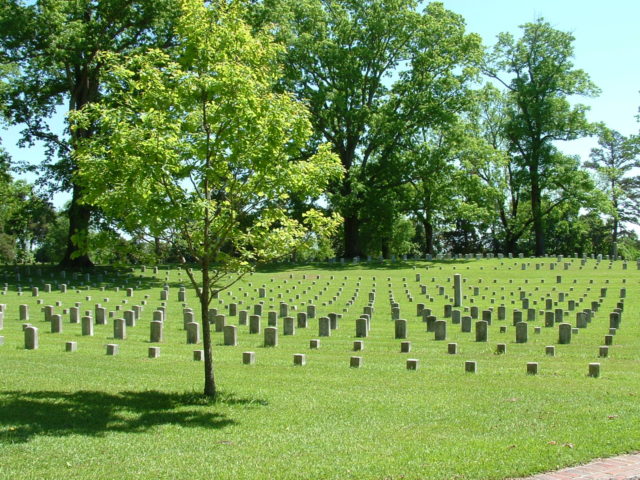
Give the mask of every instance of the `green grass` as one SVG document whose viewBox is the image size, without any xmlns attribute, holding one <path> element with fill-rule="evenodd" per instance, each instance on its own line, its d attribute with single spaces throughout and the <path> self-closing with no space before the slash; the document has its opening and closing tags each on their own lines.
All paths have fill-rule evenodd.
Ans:
<svg viewBox="0 0 640 480">
<path fill-rule="evenodd" d="M 36 278 L 36 268 L 21 273 L 24 293 L 18 297 L 13 267 L 0 270 L 0 291 L 5 281 L 10 286 L 0 303 L 7 304 L 0 357 L 0 479 L 267 479 L 498 479 L 522 476 L 640 449 L 640 339 L 638 271 L 633 263 L 624 271 L 621 263 L 589 261 L 583 269 L 577 259 L 568 270 L 549 270 L 555 259 L 435 262 L 368 266 L 276 268 L 249 276 L 220 297 L 226 305 L 234 294 L 244 307 L 256 303 L 258 286 L 268 286 L 262 327 L 266 327 L 266 311 L 278 308 L 279 297 L 301 310 L 317 294 L 318 315 L 343 313 L 338 330 L 322 340 L 320 350 L 309 350 L 309 339 L 319 338 L 317 317 L 293 336 L 283 336 L 281 319 L 278 348 L 263 348 L 263 335 L 248 335 L 248 327 L 240 326 L 238 347 L 222 347 L 222 333 L 214 334 L 215 378 L 222 393 L 217 403 L 208 403 L 199 395 L 203 384 L 202 363 L 192 360 L 195 345 L 187 345 L 177 287 L 188 280 L 177 270 L 169 271 L 170 299 L 160 358 L 148 359 L 149 324 L 167 272 L 136 271 L 79 291 L 56 293 L 55 284 L 63 282 L 55 271 L 45 270 L 45 279 Z M 580 309 L 587 308 L 605 285 L 609 291 L 592 323 L 573 337 L 571 345 L 557 345 L 557 328 L 545 328 L 543 316 L 530 324 L 529 343 L 516 345 L 511 311 L 520 307 L 518 288 L 526 289 L 537 310 L 545 310 L 541 297 L 563 291 L 574 301 L 586 294 Z M 467 306 L 507 306 L 507 321 L 493 320 L 487 343 L 476 343 L 474 333 L 464 333 L 448 319 L 448 341 L 436 341 L 416 313 L 416 303 L 424 303 L 441 319 L 446 298 L 437 294 L 439 284 L 452 296 L 452 273 L 463 274 Z M 95 326 L 95 337 L 81 337 L 79 324 L 70 324 L 66 315 L 62 334 L 52 334 L 39 309 L 60 299 L 56 314 L 80 301 L 84 312 L 100 302 L 111 312 L 126 299 L 131 306 L 150 295 L 137 327 L 128 329 L 127 340 L 113 340 L 113 323 Z M 355 320 L 362 311 L 375 282 L 375 313 L 364 351 L 354 354 Z M 400 354 L 400 340 L 394 340 L 388 293 L 392 292 L 408 322 L 412 353 Z M 609 358 L 597 358 L 622 286 L 627 289 L 621 329 L 616 333 Z M 40 349 L 26 351 L 17 306 L 29 303 L 32 324 L 40 328 Z M 600 379 L 586 376 L 590 361 L 603 364 Z M 242 365 L 242 351 L 256 351 L 257 365 Z M 307 366 L 293 367 L 293 353 L 306 353 Z M 478 361 L 478 374 L 464 373 L 464 360 Z M 351 355 L 365 357 L 362 369 L 348 368 Z M 526 362 L 539 361 L 539 375 L 526 375 Z M 120 344 L 119 356 L 105 355 L 107 342 Z M 405 370 L 406 358 L 416 358 L 421 363 L 417 371 Z M 460 354 L 447 355 L 447 342 L 458 342 Z M 78 352 L 64 352 L 65 341 L 78 341 Z M 507 343 L 506 355 L 495 355 L 496 343 Z M 545 357 L 545 345 L 556 345 L 556 357 Z M 187 303 L 198 313 L 196 298 L 190 290 Z M 420 293 L 420 284 L 426 284 L 433 303 Z M 39 298 L 32 297 L 29 285 L 42 287 Z M 360 293 L 351 307 L 345 306 L 357 287 Z M 54 293 L 42 293 L 44 283 L 54 284 Z M 126 298 L 125 286 L 135 287 L 134 298 Z M 471 305 L 472 286 L 481 288 Z M 408 300 L 403 283 L 413 296 L 413 303 Z M 575 311 L 565 319 L 575 325 Z M 327 304 L 343 288 L 336 302 Z M 532 265 L 523 272 L 522 261 Z M 65 280 L 76 287 L 81 281 Z M 237 325 L 237 316 L 226 319 Z M 543 326 L 537 335 L 532 327 Z"/>
</svg>

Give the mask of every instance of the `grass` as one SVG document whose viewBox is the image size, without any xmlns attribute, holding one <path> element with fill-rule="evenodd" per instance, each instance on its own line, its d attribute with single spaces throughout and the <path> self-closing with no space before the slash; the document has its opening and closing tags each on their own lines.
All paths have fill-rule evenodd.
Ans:
<svg viewBox="0 0 640 480">
<path fill-rule="evenodd" d="M 195 345 L 187 345 L 177 287 L 188 282 L 179 270 L 107 274 L 93 287 L 80 287 L 81 280 L 63 280 L 77 288 L 60 295 L 54 285 L 63 282 L 58 272 L 43 269 L 44 279 L 37 277 L 37 268 L 21 272 L 22 295 L 18 296 L 14 268 L 0 269 L 0 291 L 4 282 L 9 285 L 0 302 L 7 305 L 0 349 L 0 478 L 133 479 L 498 479 L 522 476 L 640 449 L 640 325 L 638 321 L 638 271 L 633 263 L 624 271 L 621 263 L 571 261 L 570 270 L 563 270 L 564 261 L 551 270 L 554 259 L 503 260 L 405 263 L 407 264 L 285 268 L 279 267 L 249 276 L 221 296 L 220 310 L 236 296 L 240 310 L 257 302 L 257 287 L 268 286 L 263 318 L 283 300 L 303 311 L 310 298 L 318 307 L 318 316 L 332 312 L 343 313 L 338 329 L 321 341 L 321 349 L 309 350 L 309 339 L 319 338 L 317 317 L 293 336 L 283 336 L 281 318 L 278 348 L 263 348 L 263 335 L 248 335 L 248 327 L 240 326 L 238 347 L 222 346 L 222 333 L 215 333 L 214 352 L 217 384 L 223 391 L 217 403 L 206 402 L 199 394 L 203 385 L 202 363 L 192 361 Z M 566 300 L 583 298 L 580 310 L 599 299 L 601 286 L 609 289 L 593 321 L 566 345 L 557 345 L 557 328 L 545 328 L 542 315 L 530 324 L 529 343 L 516 345 L 511 312 L 520 306 L 519 289 L 526 290 L 535 309 L 544 310 L 544 296 L 566 292 Z M 439 284 L 452 296 L 452 273 L 463 274 L 467 306 L 476 305 L 481 309 L 507 305 L 507 321 L 492 320 L 487 343 L 475 342 L 475 333 L 463 333 L 449 320 L 447 341 L 435 341 L 415 311 L 421 301 L 441 319 L 446 298 L 438 293 Z M 52 334 L 39 308 L 61 300 L 57 313 L 79 301 L 85 311 L 100 303 L 110 311 L 146 300 L 146 305 L 136 328 L 129 328 L 127 340 L 114 340 L 112 318 L 107 326 L 95 325 L 95 337 L 80 336 L 80 326 L 65 319 L 63 334 Z M 156 359 L 147 358 L 150 322 L 166 275 L 170 290 L 161 355 Z M 376 295 L 371 330 L 363 352 L 352 352 L 356 320 L 375 285 Z M 609 358 L 597 357 L 622 287 L 627 289 L 621 328 L 615 335 Z M 400 304 L 401 317 L 408 320 L 412 353 L 400 353 L 400 340 L 393 339 L 389 294 Z M 32 324 L 40 328 L 40 349 L 25 350 L 18 305 L 29 304 Z M 601 378 L 586 376 L 589 362 L 601 362 Z M 256 351 L 256 365 L 242 365 L 242 351 Z M 348 368 L 351 354 L 364 357 L 363 369 Z M 293 353 L 306 353 L 307 366 L 293 367 Z M 106 356 L 106 343 L 119 343 L 121 352 L 115 357 Z M 477 360 L 477 374 L 464 373 L 464 360 Z M 526 362 L 539 361 L 539 375 L 526 375 Z M 421 363 L 417 371 L 405 370 L 406 358 L 416 358 Z M 447 355 L 447 342 L 458 342 L 459 355 Z M 78 352 L 64 352 L 65 341 L 78 341 Z M 506 355 L 495 355 L 496 343 L 507 343 Z M 545 345 L 556 345 L 556 357 L 545 356 Z M 187 302 L 198 314 L 195 296 L 189 291 Z M 32 298 L 29 286 L 40 286 L 41 295 Z M 53 293 L 43 293 L 44 283 L 54 284 Z M 420 292 L 420 284 L 426 285 L 432 301 Z M 126 286 L 136 289 L 132 298 L 126 297 Z M 346 305 L 358 288 L 360 292 L 351 306 Z M 480 294 L 471 301 L 474 286 L 480 287 Z M 564 318 L 575 325 L 575 311 Z M 237 326 L 238 317 L 226 317 Z"/>
</svg>

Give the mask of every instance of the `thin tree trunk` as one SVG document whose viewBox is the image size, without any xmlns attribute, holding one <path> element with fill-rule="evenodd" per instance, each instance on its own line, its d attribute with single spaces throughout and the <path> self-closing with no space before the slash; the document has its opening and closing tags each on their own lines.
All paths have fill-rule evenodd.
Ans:
<svg viewBox="0 0 640 480">
<path fill-rule="evenodd" d="M 208 317 L 209 299 L 210 283 L 208 262 L 204 261 L 202 267 L 202 292 L 200 296 L 201 310 L 201 319 L 203 338 L 204 360 L 204 374 L 205 378 L 204 395 L 213 399 L 215 399 L 217 393 L 215 383 L 213 359 L 212 352 L 211 329 Z"/>
</svg>

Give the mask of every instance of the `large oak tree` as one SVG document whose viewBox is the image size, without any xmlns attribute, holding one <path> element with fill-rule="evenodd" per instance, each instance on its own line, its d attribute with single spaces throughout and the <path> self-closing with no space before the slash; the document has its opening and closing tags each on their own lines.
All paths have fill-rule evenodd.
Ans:
<svg viewBox="0 0 640 480">
<path fill-rule="evenodd" d="M 66 267 L 79 268 L 91 265 L 87 244 L 92 205 L 80 203 L 82 188 L 74 179 L 77 167 L 72 154 L 81 138 L 91 137 L 90 129 L 79 129 L 59 135 L 49 124 L 49 120 L 58 114 L 60 110 L 71 112 L 100 99 L 103 65 L 98 54 L 105 51 L 127 54 L 146 46 L 168 44 L 166 32 L 176 9 L 174 0 L 76 0 L 39 0 L 35 1 L 5 0 L 0 5 L 0 62 L 15 68 L 0 70 L 2 114 L 12 124 L 23 126 L 22 144 L 32 144 L 37 141 L 44 142 L 47 154 L 42 163 L 42 182 L 47 183 L 54 189 L 71 192 L 72 196 L 69 211 L 69 230 L 66 252 L 61 263 Z"/>
</svg>

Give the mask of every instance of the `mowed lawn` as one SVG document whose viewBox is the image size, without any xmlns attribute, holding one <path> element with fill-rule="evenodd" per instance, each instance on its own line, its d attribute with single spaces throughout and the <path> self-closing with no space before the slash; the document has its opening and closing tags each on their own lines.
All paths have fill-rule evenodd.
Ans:
<svg viewBox="0 0 640 480">
<path fill-rule="evenodd" d="M 0 270 L 1 304 L 6 304 L 0 351 L 0 479 L 498 479 L 523 476 L 640 449 L 640 273 L 633 261 L 623 271 L 623 262 L 570 259 L 553 259 L 519 259 L 281 267 L 247 276 L 211 304 L 223 314 L 232 301 L 253 314 L 253 305 L 263 300 L 262 328 L 267 327 L 267 312 L 287 301 L 293 317 L 313 302 L 318 314 L 292 336 L 283 335 L 283 318 L 278 318 L 279 346 L 265 349 L 263 333 L 252 335 L 245 324 L 238 327 L 238 346 L 223 346 L 222 333 L 214 333 L 215 374 L 221 394 L 218 403 L 202 401 L 203 364 L 192 359 L 196 345 L 187 345 L 183 322 L 183 303 L 178 301 L 179 285 L 187 286 L 186 302 L 199 321 L 199 305 L 183 271 L 163 268 L 155 275 L 152 268 L 62 279 L 58 271 L 21 267 L 19 283 L 13 266 Z M 474 330 L 468 334 L 447 318 L 447 341 L 436 341 L 416 310 L 420 302 L 444 320 L 444 305 L 453 302 L 453 273 L 464 277 L 464 307 L 494 308 L 488 342 L 476 342 Z M 572 336 L 571 345 L 558 345 L 558 326 L 544 327 L 545 298 L 566 311 L 565 321 L 576 325 L 576 314 L 600 299 L 602 287 L 608 288 L 589 326 Z M 95 325 L 95 336 L 81 336 L 80 324 L 72 324 L 64 311 L 80 301 L 82 313 L 99 303 L 114 313 L 106 325 Z M 536 310 L 536 319 L 530 322 L 528 343 L 516 343 L 513 310 L 521 308 L 521 289 Z M 169 286 L 163 343 L 149 344 L 149 325 L 165 281 Z M 113 319 L 133 305 L 144 305 L 140 318 L 124 340 L 113 340 Z M 401 353 L 391 317 L 390 297 L 399 304 L 401 318 L 407 319 L 411 353 Z M 614 335 L 607 359 L 598 357 L 609 331 L 609 315 L 619 303 L 621 287 L 626 289 L 621 327 Z M 40 348 L 25 351 L 19 304 L 29 304 L 30 323 L 39 328 Z M 356 339 L 354 326 L 374 290 L 376 300 L 368 338 Z M 64 315 L 63 333 L 51 333 L 41 308 L 60 301 L 54 312 Z M 318 318 L 333 312 L 343 314 L 330 337 L 319 337 Z M 256 365 L 242 365 L 242 352 L 255 351 Z M 601 377 L 588 377 L 588 364 L 601 363 Z M 539 362 L 539 374 L 526 375 L 526 362 Z M 361 369 L 348 367 L 352 355 L 364 357 Z M 118 356 L 105 355 L 109 342 L 121 346 Z M 306 366 L 293 366 L 295 353 L 306 354 Z M 150 359 L 147 355 L 149 346 L 160 346 L 160 358 Z M 465 373 L 464 362 L 477 361 L 477 373 Z M 497 306 L 506 305 L 506 320 L 497 320 Z M 406 370 L 408 358 L 419 360 L 417 371 Z M 67 341 L 77 341 L 77 352 L 64 352 Z M 458 355 L 446 353 L 450 342 L 458 343 Z M 496 344 L 506 343 L 506 355 L 496 355 Z M 309 349 L 310 339 L 321 339 L 320 349 Z M 364 351 L 352 351 L 356 340 L 364 340 Z M 544 354 L 548 345 L 555 345 L 555 358 Z M 267 298 L 258 299 L 258 289 L 265 285 Z M 226 322 L 238 325 L 239 316 L 227 316 Z M 576 310 L 568 312 L 568 300 L 576 301 Z M 31 286 L 40 287 L 39 297 L 32 296 Z M 61 282 L 70 286 L 66 294 L 59 291 Z M 126 296 L 126 287 L 134 288 L 133 297 Z M 45 284 L 52 284 L 52 293 L 45 293 Z"/>
</svg>

